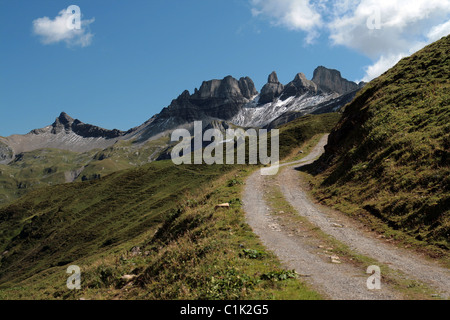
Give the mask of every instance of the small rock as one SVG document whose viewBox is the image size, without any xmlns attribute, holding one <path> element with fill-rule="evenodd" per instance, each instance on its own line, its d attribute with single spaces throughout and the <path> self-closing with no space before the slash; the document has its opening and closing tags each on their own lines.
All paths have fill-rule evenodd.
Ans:
<svg viewBox="0 0 450 320">
<path fill-rule="evenodd" d="M 138 276 L 134 275 L 123 275 L 121 278 L 122 280 L 129 281 L 133 280 L 133 279 Z"/>
<path fill-rule="evenodd" d="M 215 206 L 215 208 L 216 210 L 220 208 L 224 208 L 229 209 L 230 205 L 229 203 L 221 203 L 223 204 L 219 204 Z"/>
<path fill-rule="evenodd" d="M 337 256 L 330 256 L 331 262 L 333 263 L 340 264 L 341 262 L 339 257 Z"/>
<path fill-rule="evenodd" d="M 268 227 L 273 230 L 275 231 L 279 231 L 277 232 L 281 231 L 281 229 L 279 225 L 275 223 L 271 223 L 273 224 L 269 224 Z"/>
<path fill-rule="evenodd" d="M 342 228 L 345 227 L 341 224 L 336 223 L 332 223 L 331 226 L 334 227 Z"/>
<path fill-rule="evenodd" d="M 141 250 L 140 247 L 136 246 L 132 248 L 131 251 L 131 256 L 136 256 L 141 254 Z"/>
</svg>

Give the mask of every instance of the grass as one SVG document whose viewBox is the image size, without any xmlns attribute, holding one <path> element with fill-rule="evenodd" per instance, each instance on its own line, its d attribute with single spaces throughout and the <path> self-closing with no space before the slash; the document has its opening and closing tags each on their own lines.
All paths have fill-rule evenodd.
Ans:
<svg viewBox="0 0 450 320">
<path fill-rule="evenodd" d="M 150 141 L 142 145 L 135 145 L 130 141 L 121 141 L 103 150 L 93 150 L 81 153 L 57 149 L 41 149 L 16 155 L 15 159 L 7 165 L 0 165 L 0 206 L 5 205 L 38 188 L 74 181 L 94 180 L 112 173 L 118 171 L 140 166 L 155 160 L 169 142 L 168 137 L 163 137 L 156 140 Z"/>
<path fill-rule="evenodd" d="M 0 283 L 5 282 L 12 273 L 16 280 L 27 277 L 31 274 L 52 267 L 66 264 L 95 250 L 103 250 L 114 244 L 126 241 L 162 220 L 161 215 L 174 207 L 175 203 L 182 195 L 184 190 L 188 190 L 221 174 L 226 168 L 215 170 L 213 176 L 206 175 L 212 168 L 208 167 L 200 168 L 194 167 L 189 171 L 182 171 L 171 163 L 166 161 L 110 175 L 106 178 L 90 182 L 59 185 L 34 191 L 13 204 L 4 208 L 0 212 L 1 219 L 0 228 L 2 236 L 0 244 L 0 252 L 8 251 L 1 261 Z"/>
<path fill-rule="evenodd" d="M 449 161 L 450 139 L 450 65 L 449 61 L 450 37 L 448 36 L 403 60 L 394 67 L 365 86 L 351 103 L 346 106 L 341 120 L 333 130 L 325 153 L 319 162 L 306 168 L 307 172 L 313 175 L 313 194 L 323 203 L 334 207 L 353 216 L 370 221 L 376 228 L 399 241 L 406 241 L 436 257 L 446 256 L 450 247 L 450 174 Z"/>
<path fill-rule="evenodd" d="M 329 113 L 318 115 L 306 115 L 279 127 L 280 133 L 280 159 L 297 160 L 296 155 L 298 156 L 301 149 L 301 145 L 306 141 L 317 135 L 330 132 L 339 120 L 342 114 L 335 112 L 337 113 Z M 308 150 L 301 150 L 307 155 Z"/>
</svg>

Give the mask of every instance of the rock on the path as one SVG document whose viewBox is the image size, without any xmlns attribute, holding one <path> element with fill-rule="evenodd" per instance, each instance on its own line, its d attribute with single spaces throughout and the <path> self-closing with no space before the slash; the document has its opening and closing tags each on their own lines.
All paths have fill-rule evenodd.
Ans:
<svg viewBox="0 0 450 320">
<path fill-rule="evenodd" d="M 342 228 L 344 227 L 344 225 L 336 223 L 332 223 L 331 225 L 333 226 L 331 227 Z"/>
<path fill-rule="evenodd" d="M 330 259 L 332 263 L 340 264 L 341 262 L 339 257 L 337 256 L 330 256 Z"/>
</svg>

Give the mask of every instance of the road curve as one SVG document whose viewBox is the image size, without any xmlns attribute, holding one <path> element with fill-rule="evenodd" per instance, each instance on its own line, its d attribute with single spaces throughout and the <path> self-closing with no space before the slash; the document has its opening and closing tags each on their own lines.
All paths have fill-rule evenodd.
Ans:
<svg viewBox="0 0 450 320">
<path fill-rule="evenodd" d="M 387 286 L 382 285 L 381 290 L 369 290 L 366 285 L 368 275 L 362 270 L 350 264 L 335 264 L 330 262 L 329 258 L 319 253 L 312 240 L 299 236 L 294 236 L 284 228 L 276 223 L 276 217 L 270 215 L 272 211 L 264 200 L 265 189 L 276 187 L 268 183 L 268 178 L 260 175 L 260 171 L 256 170 L 247 180 L 243 195 L 243 207 L 246 213 L 247 222 L 269 250 L 273 251 L 287 268 L 294 269 L 300 274 L 309 275 L 305 279 L 319 292 L 331 299 L 384 299 L 400 299 L 404 297 Z M 444 297 L 449 297 L 450 281 L 449 271 L 408 251 L 400 249 L 376 239 L 373 235 L 363 231 L 363 227 L 343 214 L 323 207 L 312 202 L 300 185 L 299 181 L 300 177 L 296 168 L 311 163 L 323 153 L 324 147 L 327 142 L 327 135 L 324 135 L 319 142 L 308 155 L 301 160 L 280 165 L 285 169 L 279 171 L 277 178 L 278 184 L 285 198 L 297 212 L 319 228 L 324 232 L 350 247 L 353 251 L 370 257 L 401 271 L 410 277 L 424 282 L 433 287 Z"/>
</svg>

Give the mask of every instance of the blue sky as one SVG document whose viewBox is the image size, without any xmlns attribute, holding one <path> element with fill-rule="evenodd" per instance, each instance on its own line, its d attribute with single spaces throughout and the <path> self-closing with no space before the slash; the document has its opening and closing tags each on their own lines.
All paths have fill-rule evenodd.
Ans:
<svg viewBox="0 0 450 320">
<path fill-rule="evenodd" d="M 355 1 L 347 1 L 347 7 L 342 8 L 331 1 L 319 1 L 313 6 L 309 1 L 297 0 L 175 0 L 158 1 L 140 0 L 127 1 L 121 0 L 112 1 L 96 0 L 81 1 L 47 0 L 0 0 L 0 135 L 20 134 L 51 124 L 61 111 L 86 122 L 110 129 L 126 130 L 142 123 L 166 106 L 186 88 L 191 92 L 205 80 L 222 78 L 228 75 L 236 77 L 247 76 L 253 79 L 258 90 L 264 85 L 270 72 L 275 70 L 282 84 L 291 81 L 297 72 L 303 72 L 310 79 L 315 68 L 320 65 L 340 70 L 345 78 L 356 81 L 371 76 L 371 67 L 385 69 L 397 59 L 431 41 L 430 33 L 441 35 L 447 32 L 448 13 L 437 5 L 429 10 L 441 11 L 430 23 L 428 12 L 421 32 L 410 33 L 400 32 L 397 36 L 409 46 L 408 50 L 391 50 L 398 39 L 380 45 L 379 52 L 368 52 L 357 42 L 360 32 L 354 25 L 362 25 Z M 54 28 L 51 22 L 69 5 L 79 5 L 82 15 L 82 29 L 80 35 L 59 40 L 49 38 L 49 28 Z M 353 26 L 354 37 L 340 37 L 340 32 L 346 32 Z M 368 30 L 368 42 L 376 30 Z M 387 25 L 383 31 L 392 34 Z M 417 21 L 417 17 L 401 16 Z"/>
</svg>

